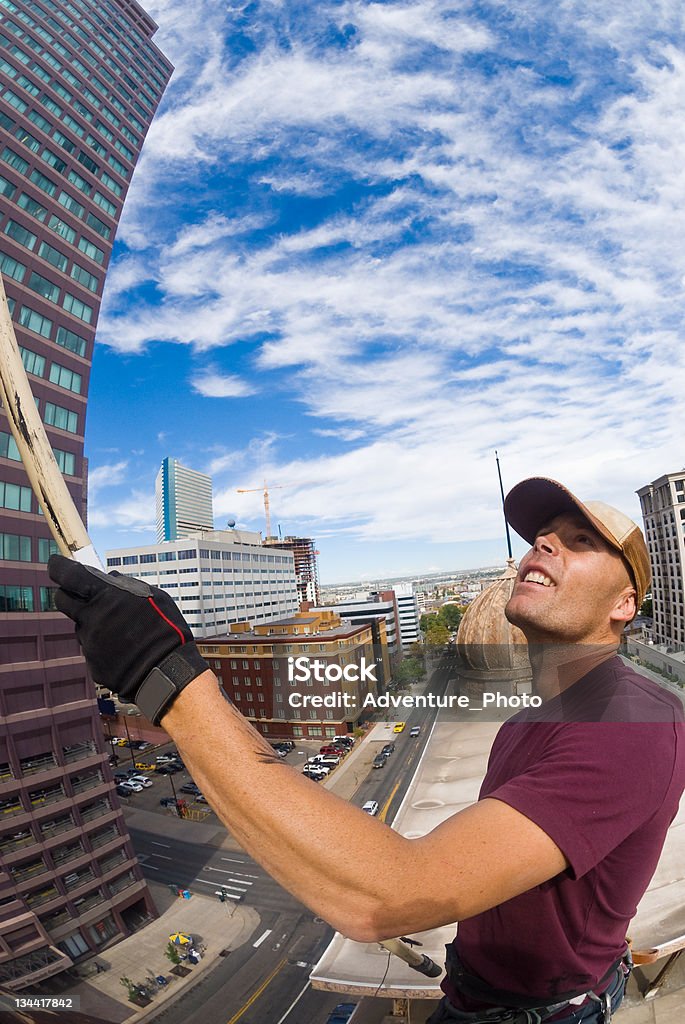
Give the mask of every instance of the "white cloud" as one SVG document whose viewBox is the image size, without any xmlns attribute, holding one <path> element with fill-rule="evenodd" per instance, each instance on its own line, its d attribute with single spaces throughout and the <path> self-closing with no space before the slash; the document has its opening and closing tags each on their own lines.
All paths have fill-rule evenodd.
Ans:
<svg viewBox="0 0 685 1024">
<path fill-rule="evenodd" d="M 128 199 L 121 237 L 135 251 L 116 263 L 109 281 L 101 338 L 120 352 L 142 352 L 153 340 L 188 345 L 201 354 L 241 342 L 253 346 L 255 381 L 210 368 L 193 376 L 193 389 L 212 398 L 264 393 L 265 374 L 278 374 L 283 394 L 301 404 L 308 432 L 356 447 L 296 460 L 274 443 L 214 455 L 210 469 L 223 477 L 216 504 L 235 513 L 235 488 L 262 479 L 301 482 L 274 495 L 285 519 L 370 540 L 445 536 L 446 522 L 459 540 L 500 531 L 491 451 L 498 446 L 508 480 L 541 471 L 638 510 L 633 491 L 643 480 L 681 463 L 685 209 L 682 202 L 685 155 L 685 44 L 676 4 L 578 5 L 512 0 L 506 28 L 495 19 L 488 25 L 446 3 L 321 5 L 305 12 L 312 26 L 301 30 L 289 4 L 247 9 L 159 0 L 150 7 L 161 26 L 157 41 L 179 66 L 163 110 L 153 125 Z M 289 196 L 303 202 L 328 198 L 331 209 L 296 220 L 278 219 Z M 355 27 L 349 46 L 318 46 L 317 26 Z M 226 166 L 245 189 L 224 194 L 208 180 Z M 140 280 L 153 278 L 158 297 L 148 303 L 135 297 Z M 226 43 L 228 24 L 250 43 L 237 56 Z M 179 217 L 179 174 L 190 205 Z M 260 493 L 244 498 L 258 519 Z M 332 201 L 346 187 L 355 198 Z"/>
<path fill-rule="evenodd" d="M 228 398 L 245 397 L 255 393 L 256 388 L 235 375 L 223 375 L 208 368 L 194 375 L 191 381 L 192 390 L 206 397 L 217 398 Z"/>
<path fill-rule="evenodd" d="M 107 487 L 119 486 L 126 478 L 126 471 L 129 465 L 128 460 L 123 460 L 113 464 L 105 465 L 94 468 L 89 467 L 88 480 L 88 490 L 91 497 L 95 492 Z"/>
</svg>

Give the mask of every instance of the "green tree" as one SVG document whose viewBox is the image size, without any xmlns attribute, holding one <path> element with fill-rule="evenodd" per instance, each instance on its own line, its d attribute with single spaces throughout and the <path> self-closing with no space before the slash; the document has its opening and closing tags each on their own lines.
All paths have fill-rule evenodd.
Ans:
<svg viewBox="0 0 685 1024">
<path fill-rule="evenodd" d="M 455 604 L 445 604 L 440 610 L 438 614 L 438 620 L 451 632 L 455 632 L 458 628 L 462 618 L 462 611 L 460 607 Z"/>
</svg>

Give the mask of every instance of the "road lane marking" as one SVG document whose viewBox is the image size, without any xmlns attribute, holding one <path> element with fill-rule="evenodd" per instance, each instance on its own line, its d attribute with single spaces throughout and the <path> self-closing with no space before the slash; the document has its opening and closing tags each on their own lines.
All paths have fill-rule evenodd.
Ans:
<svg viewBox="0 0 685 1024">
<path fill-rule="evenodd" d="M 164 855 L 162 855 L 155 852 L 154 852 L 149 855 L 150 856 L 154 856 L 160 859 L 171 860 L 175 859 L 170 856 Z"/>
<path fill-rule="evenodd" d="M 309 980 L 304 987 L 295 999 L 288 1008 L 283 1016 L 279 1020 L 276 1024 L 282 1024 L 307 990 L 310 986 Z"/>
<path fill-rule="evenodd" d="M 266 929 L 262 935 L 253 943 L 253 947 L 256 948 L 272 933 L 272 929 Z"/>
<path fill-rule="evenodd" d="M 239 872 L 232 872 L 229 870 L 216 868 L 208 865 L 205 869 L 210 870 L 217 872 L 226 874 L 230 876 L 233 874 L 239 875 Z M 244 878 L 231 878 L 232 881 L 239 881 L 246 885 L 253 885 L 255 882 L 248 881 Z M 248 876 L 251 877 L 257 877 L 255 876 Z"/>
<path fill-rule="evenodd" d="M 276 966 L 272 972 L 246 1002 L 243 1006 L 226 1024 L 235 1024 L 258 998 L 267 987 L 279 971 L 280 972 L 287 962 L 287 958 L 285 956 Z"/>
<path fill-rule="evenodd" d="M 160 846 L 166 848 L 171 848 L 170 844 L 167 844 L 155 841 L 151 841 L 151 844 L 154 845 Z"/>
<path fill-rule="evenodd" d="M 378 816 L 380 820 L 385 821 L 386 819 L 386 815 L 389 809 L 391 803 L 400 785 L 400 780 L 395 785 L 390 794 L 388 798 L 384 804 Z"/>
<path fill-rule="evenodd" d="M 213 887 L 219 885 L 223 888 L 234 889 L 243 893 L 247 893 L 249 890 L 236 885 L 229 885 L 212 880 L 198 878 L 194 881 L 210 885 Z"/>
</svg>

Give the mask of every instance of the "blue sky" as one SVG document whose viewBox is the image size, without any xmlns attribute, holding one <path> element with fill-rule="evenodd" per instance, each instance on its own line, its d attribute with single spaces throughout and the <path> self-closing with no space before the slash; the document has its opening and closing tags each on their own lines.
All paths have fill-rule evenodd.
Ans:
<svg viewBox="0 0 685 1024">
<path fill-rule="evenodd" d="M 145 146 L 123 214 L 100 321 L 90 393 L 86 445 L 91 469 L 90 530 L 98 550 L 154 540 L 154 477 L 166 454 L 213 475 L 217 527 L 232 515 L 245 528 L 264 529 L 261 493 L 237 495 L 236 488 L 273 484 L 273 521 L 285 532 L 315 536 L 324 582 L 498 563 L 506 556 L 493 452 L 499 449 L 506 488 L 529 474 L 556 477 L 587 498 L 602 498 L 639 517 L 636 487 L 685 463 L 683 449 L 685 229 L 685 36 L 681 4 L 596 2 L 376 3 L 276 0 L 239 4 L 153 0 L 145 6 L 160 25 L 155 41 L 177 67 Z"/>
</svg>

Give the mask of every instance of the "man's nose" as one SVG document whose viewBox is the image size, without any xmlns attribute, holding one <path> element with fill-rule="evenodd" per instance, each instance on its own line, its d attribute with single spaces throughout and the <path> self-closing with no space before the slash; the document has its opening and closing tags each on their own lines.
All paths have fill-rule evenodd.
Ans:
<svg viewBox="0 0 685 1024">
<path fill-rule="evenodd" d="M 553 533 L 544 533 L 537 536 L 533 545 L 533 551 L 538 552 L 544 552 L 550 554 L 555 554 L 558 549 L 558 541 L 556 537 Z"/>
</svg>

